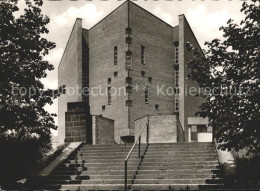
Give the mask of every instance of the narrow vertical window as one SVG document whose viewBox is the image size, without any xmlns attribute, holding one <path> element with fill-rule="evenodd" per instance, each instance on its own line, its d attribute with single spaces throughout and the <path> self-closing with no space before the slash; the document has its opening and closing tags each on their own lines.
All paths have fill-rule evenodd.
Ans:
<svg viewBox="0 0 260 191">
<path fill-rule="evenodd" d="M 117 46 L 114 46 L 114 65 L 117 65 L 118 61 L 118 51 Z"/>
<path fill-rule="evenodd" d="M 146 84 L 145 89 L 145 103 L 148 104 L 149 102 L 149 88 Z"/>
<path fill-rule="evenodd" d="M 127 51 L 126 54 L 126 68 L 127 70 L 131 70 L 132 68 L 132 52 L 131 51 Z"/>
<path fill-rule="evenodd" d="M 145 46 L 141 46 L 141 64 L 145 64 Z"/>
<path fill-rule="evenodd" d="M 179 94 L 176 94 L 175 97 L 175 112 L 179 112 Z"/>
<path fill-rule="evenodd" d="M 116 72 L 118 71 L 114 72 L 114 78 L 118 77 L 118 72 Z"/>
<path fill-rule="evenodd" d="M 108 87 L 108 105 L 111 105 L 111 87 Z"/>
</svg>

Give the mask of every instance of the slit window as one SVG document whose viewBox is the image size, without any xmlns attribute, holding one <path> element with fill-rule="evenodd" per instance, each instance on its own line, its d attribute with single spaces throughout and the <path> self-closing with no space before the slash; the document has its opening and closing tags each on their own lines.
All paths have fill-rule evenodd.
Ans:
<svg viewBox="0 0 260 191">
<path fill-rule="evenodd" d="M 105 111 L 105 105 L 102 106 L 102 111 Z"/>
<path fill-rule="evenodd" d="M 159 111 L 159 104 L 155 104 L 155 110 Z"/>
<path fill-rule="evenodd" d="M 146 85 L 144 89 L 145 89 L 145 103 L 148 104 L 149 102 L 149 87 Z"/>
<path fill-rule="evenodd" d="M 118 51 L 117 46 L 114 46 L 114 65 L 117 65 L 118 61 Z"/>
<path fill-rule="evenodd" d="M 131 70 L 132 68 L 132 52 L 131 51 L 127 51 L 126 54 L 126 68 L 127 70 Z"/>
<path fill-rule="evenodd" d="M 141 71 L 141 76 L 144 77 L 145 77 L 145 71 Z"/>
<path fill-rule="evenodd" d="M 118 77 L 118 72 L 116 72 L 118 71 L 114 72 L 114 78 Z"/>
<path fill-rule="evenodd" d="M 148 77 L 148 82 L 152 83 L 152 77 Z"/>
<path fill-rule="evenodd" d="M 143 64 L 144 66 L 145 62 L 145 46 L 141 46 L 141 64 Z"/>
<path fill-rule="evenodd" d="M 111 87 L 108 87 L 108 105 L 111 105 Z"/>
</svg>

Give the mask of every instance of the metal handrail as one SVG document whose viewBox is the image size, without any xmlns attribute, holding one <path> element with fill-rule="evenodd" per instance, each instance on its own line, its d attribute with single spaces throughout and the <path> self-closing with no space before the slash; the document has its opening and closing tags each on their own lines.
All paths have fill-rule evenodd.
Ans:
<svg viewBox="0 0 260 191">
<path fill-rule="evenodd" d="M 127 166 L 128 160 L 130 157 L 133 151 L 133 150 L 137 144 L 137 142 L 139 142 L 138 147 L 138 157 L 140 160 L 141 156 L 141 136 L 145 128 L 147 128 L 146 143 L 148 147 L 149 143 L 149 117 L 148 115 L 147 121 L 141 132 L 138 137 L 138 138 L 133 145 L 130 150 L 125 160 L 125 190 L 127 190 Z"/>
</svg>

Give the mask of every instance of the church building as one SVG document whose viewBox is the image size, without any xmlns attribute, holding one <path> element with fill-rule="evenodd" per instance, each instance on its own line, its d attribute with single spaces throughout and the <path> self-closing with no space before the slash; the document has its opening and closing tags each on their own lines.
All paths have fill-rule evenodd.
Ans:
<svg viewBox="0 0 260 191">
<path fill-rule="evenodd" d="M 107 16 L 88 30 L 82 27 L 82 19 L 76 19 L 58 69 L 58 84 L 66 86 L 66 93 L 60 96 L 58 102 L 58 123 L 59 143 L 68 142 L 85 142 L 91 144 L 109 144 L 116 143 L 120 144 L 133 142 L 145 124 L 149 123 L 149 134 L 150 142 L 157 143 L 186 142 L 207 142 L 212 141 L 212 128 L 207 125 L 207 119 L 195 115 L 203 100 L 191 94 L 191 89 L 199 89 L 198 84 L 188 79 L 189 68 L 186 66 L 191 59 L 190 53 L 186 48 L 187 41 L 200 50 L 199 44 L 189 24 L 184 15 L 178 15 L 179 22 L 177 26 L 171 26 L 138 5 L 130 1 L 126 1 Z"/>
</svg>

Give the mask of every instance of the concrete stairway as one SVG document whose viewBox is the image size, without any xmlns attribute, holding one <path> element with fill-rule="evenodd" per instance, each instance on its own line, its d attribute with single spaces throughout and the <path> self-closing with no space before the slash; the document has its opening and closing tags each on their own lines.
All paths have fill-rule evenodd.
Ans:
<svg viewBox="0 0 260 191">
<path fill-rule="evenodd" d="M 222 180 L 219 176 L 219 171 L 217 154 L 213 143 L 174 143 L 172 144 L 150 144 L 147 152 L 136 176 L 131 187 L 134 190 L 165 190 L 194 189 L 198 190 L 205 189 L 218 189 L 223 188 Z"/>
<path fill-rule="evenodd" d="M 66 162 L 56 169 L 54 173 L 49 177 L 45 186 L 45 189 L 55 190 L 59 189 L 64 190 L 124 190 L 124 161 L 127 155 L 130 150 L 132 145 L 122 145 L 114 144 L 112 145 L 83 145 L 74 155 L 70 156 Z M 138 165 L 140 160 L 138 157 L 138 152 L 137 148 L 133 151 L 133 155 L 130 160 L 128 170 L 130 174 L 135 174 Z M 128 175 L 128 183 L 131 184 L 131 180 L 133 179 L 133 175 Z"/>
<path fill-rule="evenodd" d="M 172 144 L 150 144 L 142 163 L 138 157 L 138 150 L 135 148 L 128 162 L 128 184 L 132 190 L 158 190 L 181 189 L 187 189 L 187 184 L 190 189 L 213 189 L 222 188 L 222 181 L 218 176 L 219 172 L 216 152 L 212 143 L 174 143 Z M 74 154 L 67 159 L 64 164 L 60 165 L 52 174 L 46 182 L 45 189 L 55 190 L 59 189 L 64 190 L 124 190 L 124 161 L 132 145 L 115 145 L 84 145 Z"/>
</svg>

